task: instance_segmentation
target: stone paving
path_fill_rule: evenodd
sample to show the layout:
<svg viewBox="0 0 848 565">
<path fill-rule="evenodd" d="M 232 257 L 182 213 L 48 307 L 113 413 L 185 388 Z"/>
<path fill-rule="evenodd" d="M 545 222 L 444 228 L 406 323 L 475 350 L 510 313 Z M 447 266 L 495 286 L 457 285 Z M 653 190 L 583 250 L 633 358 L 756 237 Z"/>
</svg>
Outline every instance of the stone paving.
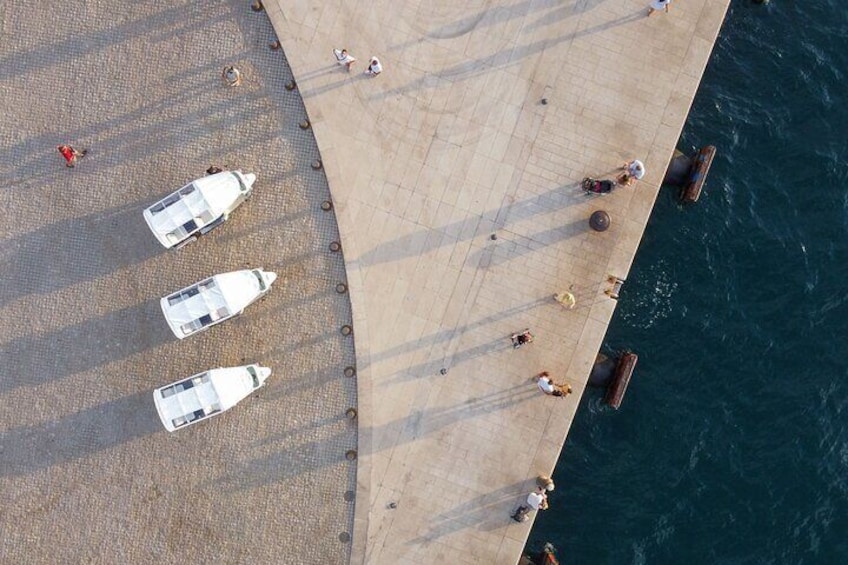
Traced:
<svg viewBox="0 0 848 565">
<path fill-rule="evenodd" d="M 678 0 L 667 13 L 647 17 L 647 0 L 401 0 L 298 2 L 264 1 L 295 76 L 314 129 L 335 203 L 344 247 L 356 339 L 360 449 L 352 563 L 407 564 L 460 563 L 515 564 L 532 523 L 516 524 L 508 518 L 541 473 L 549 473 L 555 464 L 616 303 L 606 293 L 610 274 L 625 279 L 730 0 Z M 641 158 L 649 171 L 638 185 L 600 198 L 586 197 L 578 186 L 583 176 L 611 176 L 623 160 Z M 575 394 L 565 400 L 542 396 L 530 378 L 543 369 L 573 386 Z M 602 234 L 588 230 L 587 218 L 600 207 L 611 213 L 612 227 Z M 537 341 L 518 351 L 511 350 L 508 335 L 532 327 Z M 331 49 L 346 47 L 358 60 L 349 74 L 335 63 Z M 577 297 L 577 308 L 567 311 L 552 299 L 553 293 L 570 289 Z M 373 79 L 362 74 L 371 55 L 379 55 L 385 71 Z M 558 488 L 554 496 L 568 497 L 567 488 Z"/>
<path fill-rule="evenodd" d="M 349 298 L 334 289 L 345 277 L 343 256 L 327 247 L 340 238 L 333 213 L 320 210 L 329 193 L 326 177 L 309 166 L 319 154 L 311 131 L 297 127 L 306 114 L 298 93 L 283 88 L 292 77 L 282 52 L 268 49 L 275 36 L 267 15 L 252 13 L 247 2 L 205 0 L 124 2 L 52 1 L 0 4 L 0 211 L 0 396 L 0 554 L 2 563 L 346 563 L 350 555 L 356 469 L 344 453 L 357 447 L 357 427 L 345 418 L 345 409 L 356 405 L 356 378 L 345 378 L 343 368 L 354 364 L 353 342 L 338 331 L 352 320 Z M 142 208 L 200 175 L 213 163 L 258 174 L 254 195 L 221 227 L 181 251 L 164 251 L 150 234 L 141 216 Z M 280 276 L 269 295 L 236 319 L 180 342 L 170 334 L 157 303 L 162 295 L 212 274 L 251 266 L 276 271 Z M 153 388 L 206 369 L 257 361 L 274 369 L 265 389 L 224 415 L 170 435 L 162 428 L 151 398 Z M 55 147 L 66 142 L 91 150 L 75 169 L 66 169 Z M 224 65 L 239 66 L 245 80 L 239 88 L 227 88 L 220 77 Z"/>
</svg>

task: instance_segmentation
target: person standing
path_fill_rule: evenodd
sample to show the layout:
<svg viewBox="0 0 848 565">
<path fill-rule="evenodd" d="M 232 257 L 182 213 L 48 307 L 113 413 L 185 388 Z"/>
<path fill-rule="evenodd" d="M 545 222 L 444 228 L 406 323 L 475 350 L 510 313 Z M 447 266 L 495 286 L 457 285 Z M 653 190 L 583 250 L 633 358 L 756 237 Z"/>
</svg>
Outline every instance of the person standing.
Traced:
<svg viewBox="0 0 848 565">
<path fill-rule="evenodd" d="M 623 167 L 624 171 L 618 177 L 617 182 L 621 185 L 630 186 L 634 180 L 640 180 L 644 177 L 645 171 L 644 165 L 639 159 L 635 159 L 628 162 L 624 163 Z"/>
<path fill-rule="evenodd" d="M 540 487 L 529 494 L 526 500 L 526 504 L 533 510 L 545 510 L 548 508 L 547 495 L 544 488 Z"/>
<path fill-rule="evenodd" d="M 371 56 L 370 63 L 368 67 L 364 72 L 369 75 L 373 77 L 378 75 L 383 71 L 382 66 L 379 60 L 376 56 Z"/>
<path fill-rule="evenodd" d="M 649 9 L 648 14 L 649 18 L 654 12 L 661 10 L 668 13 L 669 9 L 669 5 L 671 0 L 652 0 Z"/>
<path fill-rule="evenodd" d="M 345 67 L 348 72 L 350 72 L 351 66 L 355 63 L 356 59 L 349 54 L 347 50 L 343 48 L 344 49 L 333 49 L 334 56 L 335 56 L 338 64 Z"/>
<path fill-rule="evenodd" d="M 86 156 L 87 150 L 79 151 L 69 145 L 65 144 L 57 147 L 58 151 L 66 161 L 66 167 L 72 168 L 75 166 L 77 159 Z"/>
</svg>

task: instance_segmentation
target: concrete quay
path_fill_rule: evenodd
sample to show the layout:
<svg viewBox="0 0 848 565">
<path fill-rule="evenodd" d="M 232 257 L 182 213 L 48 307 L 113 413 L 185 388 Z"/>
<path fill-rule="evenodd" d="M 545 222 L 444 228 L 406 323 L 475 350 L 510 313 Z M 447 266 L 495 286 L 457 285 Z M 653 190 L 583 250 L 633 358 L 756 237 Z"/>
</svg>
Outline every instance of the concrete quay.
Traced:
<svg viewBox="0 0 848 565">
<path fill-rule="evenodd" d="M 353 310 L 359 411 L 357 493 L 351 563 L 516 563 L 532 523 L 517 524 L 508 517 L 532 487 L 533 477 L 554 467 L 616 303 L 605 294 L 609 274 L 625 279 L 730 0 L 677 0 L 668 12 L 647 17 L 647 0 L 477 0 L 288 2 L 265 0 L 265 6 L 293 73 L 312 124 L 337 213 Z M 582 177 L 608 175 L 630 157 L 644 160 L 648 173 L 640 183 L 599 198 L 586 197 L 578 186 Z M 575 389 L 565 400 L 543 396 L 531 378 L 542 369 Z M 588 230 L 588 215 L 601 208 L 611 213 L 612 227 L 602 234 Z M 516 352 L 510 345 L 509 335 L 529 326 L 537 340 Z M 331 49 L 345 47 L 357 60 L 349 74 L 335 62 Z M 570 288 L 578 307 L 566 311 L 550 297 Z M 385 71 L 376 78 L 362 74 L 371 55 L 379 56 Z M 566 488 L 553 495 L 568 497 Z"/>
</svg>

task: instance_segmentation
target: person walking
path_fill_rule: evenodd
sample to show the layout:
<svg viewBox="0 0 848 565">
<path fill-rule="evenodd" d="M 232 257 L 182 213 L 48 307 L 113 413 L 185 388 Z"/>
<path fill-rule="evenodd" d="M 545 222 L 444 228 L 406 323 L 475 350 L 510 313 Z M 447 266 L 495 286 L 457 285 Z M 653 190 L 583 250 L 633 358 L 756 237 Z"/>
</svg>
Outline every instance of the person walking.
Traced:
<svg viewBox="0 0 848 565">
<path fill-rule="evenodd" d="M 351 68 L 356 61 L 356 59 L 348 53 L 347 49 L 333 49 L 334 56 L 336 57 L 337 62 L 340 66 L 344 66 L 349 73 Z"/>
<path fill-rule="evenodd" d="M 65 144 L 57 147 L 59 152 L 66 161 L 66 167 L 72 168 L 75 166 L 77 159 L 86 156 L 87 150 L 79 151 L 69 145 Z"/>
<path fill-rule="evenodd" d="M 369 75 L 373 77 L 378 75 L 383 71 L 382 66 L 379 60 L 376 56 L 372 56 L 368 68 L 364 72 Z"/>
<path fill-rule="evenodd" d="M 544 394 L 553 396 L 562 397 L 566 396 L 572 392 L 571 386 L 566 384 L 564 385 L 559 385 L 553 382 L 546 370 L 536 376 L 537 381 L 537 385 Z"/>
<path fill-rule="evenodd" d="M 649 9 L 648 14 L 649 18 L 655 12 L 661 10 L 668 13 L 669 9 L 669 5 L 671 0 L 652 0 Z"/>
</svg>

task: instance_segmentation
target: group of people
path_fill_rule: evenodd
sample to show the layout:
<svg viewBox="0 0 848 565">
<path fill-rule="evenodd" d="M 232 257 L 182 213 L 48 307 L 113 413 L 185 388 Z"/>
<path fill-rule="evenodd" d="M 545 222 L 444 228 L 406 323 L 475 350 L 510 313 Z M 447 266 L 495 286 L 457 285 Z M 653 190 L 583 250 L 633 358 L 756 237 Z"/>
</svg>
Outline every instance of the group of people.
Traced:
<svg viewBox="0 0 848 565">
<path fill-rule="evenodd" d="M 537 488 L 527 496 L 525 503 L 519 506 L 511 517 L 514 521 L 521 522 L 526 521 L 531 510 L 544 510 L 548 508 L 547 493 L 554 490 L 553 480 L 548 477 L 540 476 L 537 480 Z M 568 383 L 558 384 L 552 380 L 548 371 L 543 371 L 534 377 L 540 391 L 549 396 L 564 397 L 572 393 L 572 388 Z M 529 328 L 511 335 L 512 346 L 516 349 L 533 342 L 534 337 Z"/>
<path fill-rule="evenodd" d="M 333 49 L 333 53 L 339 65 L 345 67 L 348 72 L 350 72 L 351 68 L 356 61 L 356 59 L 344 48 L 342 49 Z M 369 65 L 363 73 L 372 77 L 378 75 L 383 71 L 382 66 L 379 60 L 376 56 L 372 56 L 370 60 Z"/>
</svg>

